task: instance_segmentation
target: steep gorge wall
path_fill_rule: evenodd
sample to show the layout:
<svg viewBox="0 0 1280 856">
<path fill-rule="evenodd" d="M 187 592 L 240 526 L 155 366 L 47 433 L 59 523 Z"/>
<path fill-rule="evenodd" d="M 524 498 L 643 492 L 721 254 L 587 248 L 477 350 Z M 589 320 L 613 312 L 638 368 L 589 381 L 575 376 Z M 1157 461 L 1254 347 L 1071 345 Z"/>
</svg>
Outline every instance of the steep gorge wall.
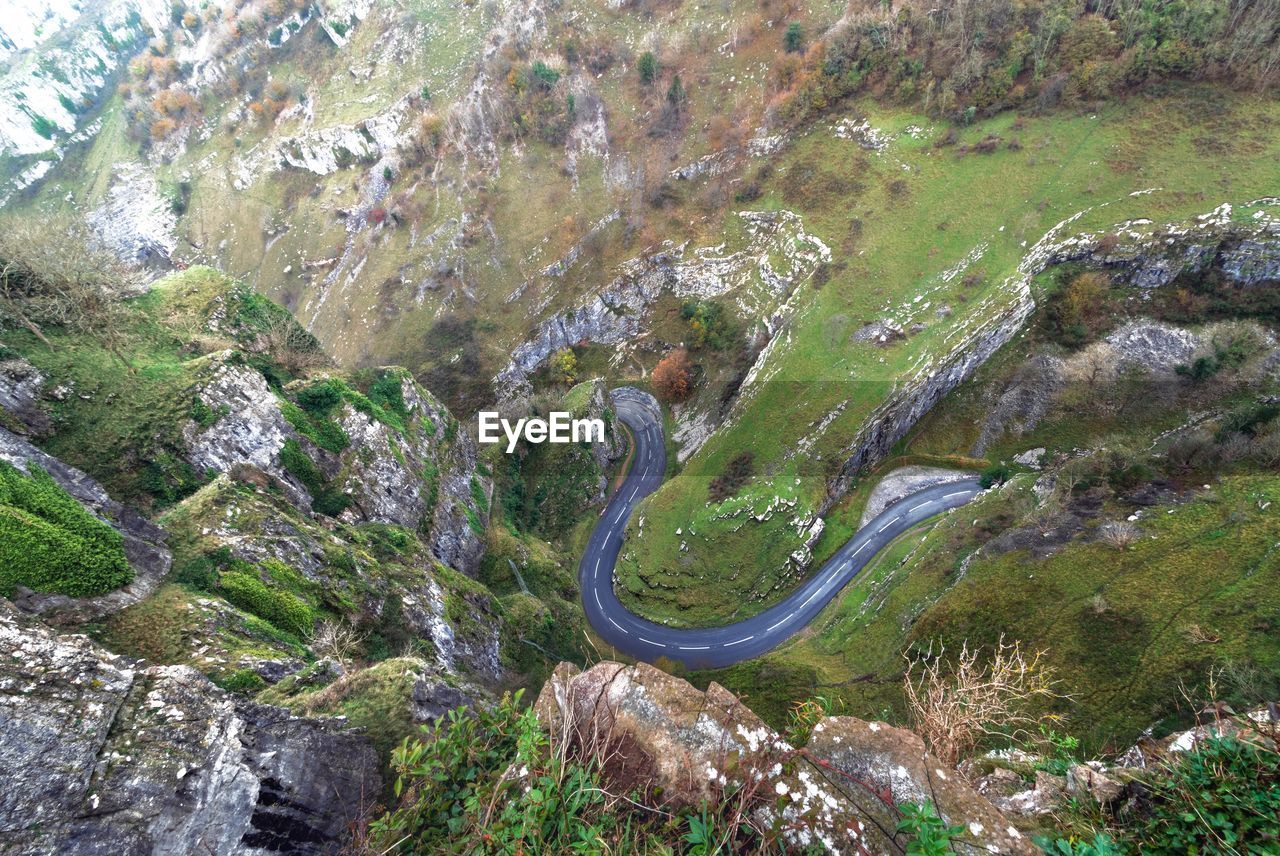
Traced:
<svg viewBox="0 0 1280 856">
<path fill-rule="evenodd" d="M 1226 204 L 1183 225 L 1154 229 L 1150 220 L 1128 221 L 1105 233 L 1083 233 L 1060 240 L 1056 235 L 1077 217 L 1061 222 L 1028 252 L 1007 284 L 1015 296 L 1010 305 L 972 331 L 946 355 L 930 363 L 900 385 L 872 415 L 852 445 L 837 477 L 832 481 L 820 510 L 824 514 L 847 492 L 859 472 L 885 458 L 891 450 L 934 405 L 966 379 L 1019 332 L 1036 307 L 1028 286 L 1032 277 L 1057 264 L 1079 263 L 1111 270 L 1126 283 L 1139 288 L 1165 287 L 1180 275 L 1216 269 L 1242 285 L 1254 286 L 1280 278 L 1280 220 L 1263 210 L 1254 213 L 1251 225 L 1234 222 L 1232 205 Z M 1276 206 L 1280 200 L 1257 200 L 1249 206 Z"/>
</svg>

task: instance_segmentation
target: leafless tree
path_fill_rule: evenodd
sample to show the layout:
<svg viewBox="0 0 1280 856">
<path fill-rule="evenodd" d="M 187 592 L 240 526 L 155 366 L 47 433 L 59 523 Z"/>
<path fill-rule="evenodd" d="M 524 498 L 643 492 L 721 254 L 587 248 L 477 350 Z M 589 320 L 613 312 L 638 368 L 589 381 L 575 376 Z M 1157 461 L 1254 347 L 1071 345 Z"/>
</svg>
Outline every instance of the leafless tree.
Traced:
<svg viewBox="0 0 1280 856">
<path fill-rule="evenodd" d="M 56 222 L 10 218 L 0 225 L 0 323 L 16 324 L 29 330 L 51 349 L 55 346 L 46 335 L 46 327 L 59 327 L 96 336 L 123 361 L 124 311 L 119 301 L 142 287 L 139 273 L 117 259 L 109 250 L 105 249 L 82 221 L 71 219 Z"/>
<path fill-rule="evenodd" d="M 365 636 L 346 623 L 336 622 L 323 622 L 318 628 L 311 640 L 310 646 L 317 655 L 335 660 L 343 667 L 344 671 L 349 670 L 365 640 Z"/>
</svg>

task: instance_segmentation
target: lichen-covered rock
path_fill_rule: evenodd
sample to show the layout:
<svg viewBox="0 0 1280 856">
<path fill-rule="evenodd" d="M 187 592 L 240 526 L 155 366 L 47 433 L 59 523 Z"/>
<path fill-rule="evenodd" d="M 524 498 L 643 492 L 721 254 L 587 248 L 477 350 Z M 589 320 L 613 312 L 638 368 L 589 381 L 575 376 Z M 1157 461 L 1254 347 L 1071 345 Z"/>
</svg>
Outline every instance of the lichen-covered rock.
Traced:
<svg viewBox="0 0 1280 856">
<path fill-rule="evenodd" d="M 38 437 L 48 433 L 51 427 L 50 420 L 40 400 L 40 395 L 46 381 L 41 372 L 23 358 L 0 360 L 0 412 L 0 420 L 19 433 Z"/>
<path fill-rule="evenodd" d="M 413 638 L 429 641 L 439 667 L 451 672 L 467 672 L 484 681 L 498 680 L 504 674 L 499 659 L 501 619 L 489 594 L 479 584 L 445 568 L 408 532 L 390 533 L 402 539 L 399 554 L 374 557 L 366 541 L 371 537 L 359 522 L 330 526 L 292 505 L 288 498 L 268 488 L 220 476 L 167 514 L 163 520 L 175 539 L 186 546 L 185 553 L 207 555 L 223 549 L 233 558 L 257 566 L 277 561 L 298 573 L 311 588 L 326 592 L 330 610 L 346 603 L 344 621 L 366 630 L 393 621 Z M 223 610 L 206 610 L 206 619 L 192 613 L 183 637 L 188 662 L 203 670 L 226 665 L 208 660 L 226 646 L 219 639 L 226 634 L 242 636 L 238 611 L 228 606 Z M 279 648 L 281 658 L 291 656 L 288 648 Z M 254 645 L 261 648 L 270 643 L 255 639 Z M 450 609 L 451 598 L 464 605 Z"/>
<path fill-rule="evenodd" d="M 198 388 L 196 395 L 216 418 L 205 427 L 192 420 L 184 428 L 184 439 L 188 446 L 188 461 L 200 472 L 228 473 L 237 466 L 248 465 L 270 474 L 284 486 L 292 501 L 305 508 L 310 508 L 310 497 L 305 487 L 285 469 L 280 459 L 280 452 L 288 438 L 298 439 L 299 434 L 289 425 L 282 412 L 279 400 L 258 371 L 233 360 L 233 351 L 211 356 L 210 376 Z"/>
<path fill-rule="evenodd" d="M 956 770 L 947 768 L 927 751 L 922 739 L 913 732 L 877 722 L 867 722 L 851 717 L 832 717 L 819 722 L 805 751 L 820 765 L 890 794 L 895 805 L 931 801 L 946 823 L 962 826 L 965 837 L 954 842 L 959 850 L 970 852 L 1037 853 L 1038 849 L 1013 826 L 988 800 L 973 789 Z M 864 801 L 864 805 L 880 815 L 875 820 L 892 828 L 894 814 L 890 812 L 878 813 L 882 805 Z"/>
<path fill-rule="evenodd" d="M 364 737 L 345 730 L 340 721 L 307 719 L 223 693 L 189 667 L 146 667 L 104 651 L 82 636 L 59 636 L 43 625 L 23 619 L 0 599 L 0 852 L 19 855 L 64 852 L 99 854 L 197 853 L 242 854 L 274 852 L 331 853 L 341 848 L 349 826 L 380 787 L 376 755 Z"/>
<path fill-rule="evenodd" d="M 1124 784 L 1107 775 L 1099 765 L 1076 764 L 1069 768 L 1066 779 L 1066 791 L 1076 797 L 1086 797 L 1103 806 L 1109 805 L 1119 799 L 1124 790 Z"/>
<path fill-rule="evenodd" d="M 122 588 L 97 597 L 75 598 L 64 595 L 32 592 L 20 588 L 13 600 L 23 611 L 45 615 L 51 622 L 74 623 L 101 617 L 138 601 L 152 592 L 169 571 L 172 559 L 169 549 L 165 545 L 165 533 L 134 510 L 112 500 L 98 482 L 83 472 L 47 454 L 5 428 L 0 427 L 0 459 L 25 472 L 33 465 L 45 470 L 67 493 L 122 534 L 125 555 L 134 571 L 134 579 Z"/>
<path fill-rule="evenodd" d="M 308 513 L 316 498 L 281 457 L 287 441 L 293 440 L 348 503 L 340 518 L 347 522 L 390 523 L 426 533 L 435 558 L 465 573 L 474 574 L 483 551 L 487 518 L 478 495 L 487 506 L 490 483 L 478 470 L 474 443 L 442 404 L 401 369 L 383 369 L 400 377 L 406 424 L 397 424 L 349 401 L 342 401 L 333 418 L 349 441 L 340 452 L 322 450 L 287 418 L 281 396 L 272 390 L 260 373 L 235 359 L 232 351 L 210 357 L 210 366 L 195 393 L 211 417 L 206 423 L 189 420 L 184 430 L 188 461 L 200 472 L 229 473 L 242 466 L 252 466 L 280 482 L 293 505 Z"/>
<path fill-rule="evenodd" d="M 896 832 L 899 805 L 931 801 L 945 821 L 965 830 L 953 844 L 957 852 L 1027 854 L 1039 851 L 954 770 L 948 770 L 927 752 L 920 738 L 909 731 L 849 717 L 826 718 L 816 725 L 807 747 L 793 748 L 731 693 L 713 681 L 704 694 L 685 681 L 642 663 L 631 667 L 604 661 L 584 672 L 562 662 L 542 689 L 534 710 L 556 740 L 581 742 L 610 759 L 604 773 L 615 787 L 658 793 L 673 805 L 690 806 L 716 797 L 726 789 L 757 794 L 756 811 L 760 823 L 779 829 L 797 847 L 819 846 L 831 853 L 902 853 L 907 836 Z"/>
</svg>

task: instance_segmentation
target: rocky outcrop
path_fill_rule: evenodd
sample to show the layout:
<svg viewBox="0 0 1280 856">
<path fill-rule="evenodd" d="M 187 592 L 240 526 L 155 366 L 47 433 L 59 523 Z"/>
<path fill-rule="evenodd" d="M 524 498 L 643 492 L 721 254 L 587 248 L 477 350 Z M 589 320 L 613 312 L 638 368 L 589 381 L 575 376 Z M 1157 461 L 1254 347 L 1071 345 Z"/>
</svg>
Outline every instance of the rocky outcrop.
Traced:
<svg viewBox="0 0 1280 856">
<path fill-rule="evenodd" d="M 1035 307 L 1028 286 L 1031 277 L 1053 265 L 1076 261 L 1107 268 L 1138 288 L 1162 287 L 1182 274 L 1217 269 L 1243 285 L 1254 286 L 1280 277 L 1280 221 L 1260 211 L 1253 227 L 1242 227 L 1231 222 L 1231 205 L 1224 205 L 1189 224 L 1152 231 L 1150 221 L 1130 221 L 1105 234 L 1085 233 L 1063 239 L 1058 236 L 1079 214 L 1058 224 L 1025 254 L 1014 277 L 1007 281 L 1012 299 L 971 330 L 946 354 L 931 360 L 895 386 L 883 404 L 871 415 L 852 445 L 838 476 L 831 482 L 820 512 L 825 513 L 848 489 L 858 472 L 882 459 L 899 439 L 944 395 L 968 377 L 1021 329 Z M 1170 333 L 1148 327 L 1118 332 L 1115 345 L 1122 353 L 1126 347 L 1137 353 L 1185 351 L 1182 347 L 1171 349 Z M 999 404 L 1002 410 L 1035 411 L 1035 403 L 1013 399 Z M 984 449 L 991 431 L 985 431 L 974 453 Z M 1044 387 L 1044 382 L 1020 388 L 1040 398 L 1034 387 Z M 1028 420 L 1032 425 L 1040 417 L 1033 413 Z M 878 334 L 871 341 L 884 344 Z"/>
<path fill-rule="evenodd" d="M 1084 263 L 1109 270 L 1119 279 L 1137 288 L 1148 289 L 1165 286 L 1181 275 L 1216 270 L 1241 285 L 1252 286 L 1280 279 L 1280 220 L 1267 216 L 1257 218 L 1251 227 L 1231 220 L 1233 205 L 1224 205 L 1182 226 L 1167 226 L 1157 232 L 1150 229 L 1150 221 L 1131 221 L 1103 234 L 1083 234 L 1062 242 L 1048 255 L 1047 264 Z"/>
<path fill-rule="evenodd" d="M 32 465 L 44 469 L 68 494 L 122 534 L 125 555 L 134 571 L 134 579 L 121 589 L 97 597 L 75 598 L 57 594 L 37 593 L 20 588 L 13 600 L 23 611 L 45 615 L 51 621 L 72 623 L 95 619 L 141 600 L 155 588 L 168 572 L 171 564 L 171 555 L 165 544 L 165 533 L 135 511 L 112 500 L 98 482 L 83 472 L 41 451 L 22 438 L 0 426 L 0 459 L 27 473 Z"/>
<path fill-rule="evenodd" d="M 0 418 L 4 418 L 9 427 L 20 433 L 38 437 L 48 433 L 51 427 L 50 419 L 42 404 L 41 395 L 46 380 L 41 372 L 23 358 L 0 360 Z"/>
<path fill-rule="evenodd" d="M 911 376 L 896 384 L 883 403 L 870 415 L 849 449 L 849 454 L 836 477 L 828 487 L 828 492 L 819 510 L 823 515 L 843 496 L 861 471 L 883 459 L 897 442 L 944 396 L 969 377 L 989 358 L 1019 332 L 1035 307 L 1025 280 L 1015 281 L 1009 302 L 970 331 L 947 353 L 930 360 Z"/>
<path fill-rule="evenodd" d="M 602 502 L 606 498 L 608 490 L 607 472 L 612 465 L 627 452 L 627 443 L 609 391 L 603 379 L 597 378 L 583 384 L 567 393 L 564 402 L 575 418 L 600 419 L 605 425 L 604 441 L 591 443 L 589 451 L 594 462 L 596 485 L 594 503 Z"/>
<path fill-rule="evenodd" d="M 672 806 L 691 807 L 731 789 L 749 795 L 748 803 L 762 824 L 779 830 L 796 847 L 819 847 L 830 853 L 904 853 L 908 836 L 896 831 L 899 805 L 931 801 L 947 823 L 963 827 L 962 837 L 952 842 L 955 852 L 1029 854 L 1039 851 L 954 770 L 948 770 L 927 752 L 919 737 L 902 729 L 843 716 L 819 721 L 806 747 L 794 748 L 724 688 L 712 681 L 704 694 L 685 681 L 642 663 L 631 667 L 604 661 L 583 672 L 563 662 L 542 689 L 534 709 L 554 739 L 596 751 L 609 758 L 604 774 L 616 788 L 660 794 Z"/>
<path fill-rule="evenodd" d="M 541 322 L 530 339 L 514 348 L 509 365 L 493 379 L 501 399 L 513 399 L 528 392 L 527 377 L 554 352 L 586 341 L 608 345 L 623 345 L 646 331 L 648 308 L 665 290 L 682 299 L 708 299 L 731 294 L 745 317 L 763 318 L 821 263 L 830 261 L 831 252 L 821 240 L 806 232 L 798 215 L 788 211 L 767 212 L 739 211 L 747 237 L 746 246 L 731 252 L 723 245 L 688 250 L 687 245 L 667 245 L 662 251 L 623 262 L 616 277 L 584 303 Z M 525 284 L 513 297 L 517 299 L 524 294 Z M 780 260 L 776 269 L 771 258 Z"/>
<path fill-rule="evenodd" d="M 89 213 L 86 219 L 104 246 L 123 261 L 151 270 L 166 270 L 177 244 L 176 233 L 177 219 L 170 201 L 161 195 L 155 176 L 148 168 L 138 163 L 123 163 L 115 165 L 112 184 L 101 205 Z"/>
<path fill-rule="evenodd" d="M 308 512 L 315 497 L 286 466 L 280 455 L 288 439 L 297 443 L 350 502 L 341 515 L 343 521 L 388 523 L 426 532 L 435 558 L 465 573 L 474 574 L 483 551 L 486 520 L 476 496 L 490 493 L 489 480 L 478 472 L 475 445 L 444 406 L 403 372 L 400 386 L 407 416 L 406 425 L 392 424 L 344 400 L 334 418 L 351 442 L 340 452 L 323 451 L 286 419 L 280 398 L 257 371 L 236 359 L 233 351 L 214 356 L 195 393 L 214 418 L 207 424 L 189 421 L 183 431 L 190 463 L 200 472 L 228 473 L 246 464 L 268 474 L 282 485 L 291 502 Z"/>
<path fill-rule="evenodd" d="M 295 507 L 277 491 L 220 477 L 183 502 L 167 521 L 175 540 L 197 543 L 204 554 L 224 548 L 232 558 L 260 567 L 269 562 L 281 562 L 302 577 L 307 584 L 327 593 L 331 604 L 346 604 L 344 619 L 354 626 L 366 628 L 396 623 L 408 637 L 428 641 L 437 667 L 450 673 L 468 673 L 483 681 L 498 681 L 504 674 L 499 655 L 501 619 L 492 598 L 482 588 L 472 592 L 457 584 L 420 547 L 402 556 L 375 559 L 348 528 L 329 525 Z M 207 671 L 227 668 L 227 643 L 247 636 L 238 611 L 215 600 L 200 599 L 199 609 L 184 616 L 183 660 Z M 278 667 L 258 660 L 235 664 L 258 672 L 269 683 L 276 683 Z M 269 639 L 252 639 L 254 651 L 272 650 Z M 273 659 L 288 659 L 293 649 L 281 646 Z M 464 608 L 449 610 L 449 598 L 461 598 Z"/>
<path fill-rule="evenodd" d="M 267 384 L 261 373 L 235 359 L 235 352 L 227 351 L 211 356 L 206 380 L 201 381 L 196 392 L 200 401 L 218 417 L 206 426 L 191 420 L 183 429 L 188 461 L 199 472 L 227 473 L 237 466 L 253 466 L 281 482 L 292 502 L 309 509 L 311 498 L 302 484 L 284 469 L 279 454 L 287 439 L 300 437 L 282 414 L 279 400 Z"/>
<path fill-rule="evenodd" d="M 377 757 L 365 738 L 345 730 L 340 720 L 300 719 L 283 710 L 227 695 L 187 666 L 149 667 L 105 652 L 82 636 L 59 636 L 42 625 L 22 619 L 0 599 L 0 852 L 11 854 L 79 853 L 83 854 L 292 853 L 337 853 L 349 827 L 380 789 Z"/>
</svg>

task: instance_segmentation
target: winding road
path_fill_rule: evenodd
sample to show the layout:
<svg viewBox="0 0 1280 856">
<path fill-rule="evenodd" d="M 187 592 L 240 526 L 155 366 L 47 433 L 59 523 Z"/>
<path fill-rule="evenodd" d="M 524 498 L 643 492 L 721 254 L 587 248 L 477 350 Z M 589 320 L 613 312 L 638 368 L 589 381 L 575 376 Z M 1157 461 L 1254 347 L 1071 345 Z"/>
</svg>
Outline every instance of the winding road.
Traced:
<svg viewBox="0 0 1280 856">
<path fill-rule="evenodd" d="M 631 431 L 635 441 L 634 458 L 625 480 L 609 501 L 588 542 L 579 570 L 584 609 L 591 625 L 602 638 L 623 653 L 648 662 L 663 656 L 692 668 L 722 667 L 761 655 L 780 644 L 808 624 L 844 586 L 854 579 L 876 554 L 900 534 L 925 519 L 967 503 L 982 490 L 975 477 L 923 489 L 892 504 L 860 530 L 787 598 L 751 618 L 715 628 L 674 628 L 651 622 L 628 611 L 617 598 L 613 586 L 614 570 L 630 515 L 638 502 L 662 485 L 666 463 L 661 413 L 653 399 L 642 391 L 623 387 L 610 393 L 618 416 Z"/>
</svg>

